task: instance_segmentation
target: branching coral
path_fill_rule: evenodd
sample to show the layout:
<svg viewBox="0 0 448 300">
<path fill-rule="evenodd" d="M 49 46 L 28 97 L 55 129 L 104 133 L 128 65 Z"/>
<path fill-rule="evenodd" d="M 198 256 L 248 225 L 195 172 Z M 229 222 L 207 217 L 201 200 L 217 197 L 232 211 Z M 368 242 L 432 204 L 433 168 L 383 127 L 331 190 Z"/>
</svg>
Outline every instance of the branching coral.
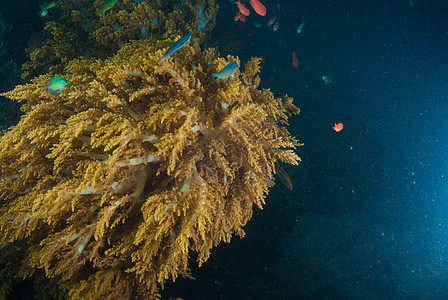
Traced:
<svg viewBox="0 0 448 300">
<path fill-rule="evenodd" d="M 27 50 L 31 60 L 24 64 L 22 78 L 28 78 L 48 72 L 55 73 L 62 72 L 65 65 L 72 59 L 82 57 L 89 58 L 93 57 L 104 59 L 116 53 L 119 48 L 128 41 L 141 39 L 151 36 L 166 37 L 173 34 L 184 34 L 195 31 L 198 38 L 205 39 L 205 33 L 211 30 L 215 25 L 217 6 L 213 0 L 151 0 L 141 1 L 127 0 L 119 1 L 108 11 L 102 14 L 94 13 L 105 1 L 81 0 L 59 0 L 57 6 L 51 9 L 51 13 L 46 16 L 46 23 L 45 30 L 49 39 L 45 41 L 40 48 Z"/>
<path fill-rule="evenodd" d="M 107 60 L 79 59 L 70 62 L 62 75 L 69 82 L 60 95 L 49 93 L 46 87 L 53 75 L 44 75 L 4 95 L 13 99 L 26 102 L 23 107 L 25 114 L 20 122 L 0 139 L 1 192 L 0 225 L 3 259 L 21 256 L 21 264 L 9 272 L 16 277 L 30 277 L 36 270 L 44 269 L 47 276 L 59 282 L 73 299 L 97 298 L 102 299 L 157 297 L 157 292 L 166 279 L 189 274 L 188 259 L 190 251 L 197 251 L 199 266 L 209 258 L 211 248 L 221 241 L 229 242 L 233 234 L 244 236 L 243 226 L 251 219 L 254 204 L 261 208 L 270 187 L 274 184 L 272 158 L 295 165 L 300 158 L 292 151 L 299 144 L 286 129 L 289 114 L 299 112 L 289 97 L 275 98 L 269 90 L 258 90 L 258 59 L 252 59 L 245 65 L 245 72 L 236 71 L 233 78 L 216 81 L 210 76 L 231 61 L 239 61 L 235 57 L 220 58 L 214 49 L 201 50 L 198 39 L 194 39 L 160 65 L 156 62 L 177 37 L 161 41 L 151 38 L 126 44 L 114 57 Z"/>
</svg>

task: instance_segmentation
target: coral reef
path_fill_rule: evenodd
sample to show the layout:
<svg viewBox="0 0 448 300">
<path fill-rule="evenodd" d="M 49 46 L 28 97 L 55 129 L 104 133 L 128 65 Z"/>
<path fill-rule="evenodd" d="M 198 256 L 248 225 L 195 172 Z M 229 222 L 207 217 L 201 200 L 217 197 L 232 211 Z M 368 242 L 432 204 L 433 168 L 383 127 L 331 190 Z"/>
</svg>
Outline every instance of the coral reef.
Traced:
<svg viewBox="0 0 448 300">
<path fill-rule="evenodd" d="M 217 6 L 213 0 L 175 0 L 171 1 L 157 0 L 136 1 L 132 0 L 125 0 L 117 2 L 111 9 L 102 14 L 95 14 L 96 10 L 102 5 L 104 1 L 81 0 L 59 0 L 57 5 L 45 17 L 46 21 L 45 30 L 48 37 L 38 49 L 27 49 L 30 60 L 23 65 L 23 78 L 30 78 L 47 72 L 56 73 L 62 72 L 65 66 L 70 60 L 81 57 L 90 58 L 94 57 L 104 59 L 115 54 L 122 45 L 131 40 L 143 39 L 153 35 L 163 39 L 176 33 L 182 35 L 188 32 L 195 32 L 197 37 L 204 41 L 206 37 L 206 32 L 212 30 L 215 25 Z"/>
<path fill-rule="evenodd" d="M 60 75 L 69 82 L 60 93 L 50 94 L 47 86 L 54 75 L 42 75 L 4 95 L 9 98 L 23 102 L 24 117 L 0 138 L 0 276 L 4 294 L 12 278 L 49 277 L 61 293 L 72 299 L 142 299 L 157 298 L 165 280 L 190 275 L 188 265 L 189 252 L 196 251 L 199 266 L 209 258 L 211 248 L 222 241 L 229 242 L 234 234 L 244 236 L 243 227 L 252 216 L 254 204 L 261 208 L 269 189 L 274 184 L 272 159 L 295 165 L 300 158 L 293 151 L 300 143 L 288 133 L 286 126 L 290 115 L 300 112 L 289 97 L 275 98 L 270 90 L 258 90 L 259 59 L 253 57 L 243 68 L 236 57 L 221 58 L 214 49 L 201 50 L 199 38 L 193 37 L 190 42 L 159 65 L 157 61 L 174 40 L 179 39 L 178 35 L 159 40 L 152 36 L 125 44 L 116 55 L 106 60 L 81 58 L 70 61 Z M 229 79 L 216 81 L 210 76 L 231 61 L 237 61 L 240 67 Z"/>
</svg>

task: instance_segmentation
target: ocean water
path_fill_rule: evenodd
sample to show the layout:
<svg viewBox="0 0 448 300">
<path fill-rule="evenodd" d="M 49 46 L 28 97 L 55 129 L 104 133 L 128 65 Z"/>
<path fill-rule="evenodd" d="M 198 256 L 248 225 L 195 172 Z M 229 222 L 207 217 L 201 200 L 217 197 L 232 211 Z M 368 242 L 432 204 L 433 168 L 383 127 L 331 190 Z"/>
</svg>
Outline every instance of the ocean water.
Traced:
<svg viewBox="0 0 448 300">
<path fill-rule="evenodd" d="M 283 166 L 295 186 L 291 192 L 280 183 L 271 189 L 264 210 L 255 209 L 254 216 L 245 228 L 246 238 L 234 237 L 231 242 L 213 248 L 211 257 L 201 268 L 196 267 L 193 253 L 191 261 L 193 279 L 177 279 L 175 283 L 168 281 L 162 294 L 163 298 L 178 297 L 185 299 L 448 299 L 448 17 L 448 4 L 444 1 L 303 0 L 299 1 L 260 0 L 267 8 L 267 16 L 257 16 L 253 10 L 245 22 L 235 22 L 236 5 L 228 1 L 216 0 L 220 7 L 209 46 L 219 47 L 221 55 L 237 55 L 243 63 L 253 56 L 264 57 L 260 88 L 270 88 L 276 96 L 290 95 L 301 110 L 300 116 L 290 118 L 290 132 L 305 144 L 297 150 L 302 159 L 300 166 Z M 4 41 L 5 52 L 0 58 L 1 68 L 15 70 L 27 60 L 24 51 L 32 34 L 42 30 L 43 23 L 37 13 L 39 1 L 23 1 L 19 3 L 1 3 L 0 10 L 3 21 L 12 26 Z M 13 125 L 20 117 L 16 106 L 2 98 L 0 115 L 3 126 Z M 2 92 L 22 82 L 12 71 L 0 72 Z M 277 31 L 266 25 L 273 16 L 279 22 Z M 344 123 L 344 129 L 336 133 L 331 127 L 340 122 Z M 298 58 L 298 69 L 293 66 L 292 52 Z M 326 85 L 321 76 L 331 76 L 332 82 Z M 304 21 L 303 31 L 297 34 L 297 28 Z M 249 1 L 241 1 L 249 7 Z"/>
</svg>

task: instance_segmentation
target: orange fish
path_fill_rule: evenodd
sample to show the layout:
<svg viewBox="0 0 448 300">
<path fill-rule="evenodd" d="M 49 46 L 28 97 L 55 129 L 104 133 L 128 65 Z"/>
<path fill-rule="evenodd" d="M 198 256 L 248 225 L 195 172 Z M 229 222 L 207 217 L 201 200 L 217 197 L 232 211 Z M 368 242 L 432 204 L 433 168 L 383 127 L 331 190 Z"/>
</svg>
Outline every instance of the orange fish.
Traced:
<svg viewBox="0 0 448 300">
<path fill-rule="evenodd" d="M 261 64 L 260 71 L 262 71 L 265 63 L 266 61 L 266 57 L 262 56 L 261 57 Z"/>
<path fill-rule="evenodd" d="M 298 59 L 294 51 L 292 54 L 293 65 L 297 70 L 298 66 Z"/>
<path fill-rule="evenodd" d="M 337 123 L 336 125 L 336 122 L 334 127 L 331 127 L 337 132 L 341 131 L 343 128 L 343 123 Z"/>
<path fill-rule="evenodd" d="M 276 18 L 277 17 L 274 17 L 272 18 L 268 21 L 267 26 L 270 26 L 275 22 Z"/>
<path fill-rule="evenodd" d="M 239 11 L 235 14 L 234 20 L 236 21 L 240 20 L 240 21 L 244 22 L 246 21 L 246 17 Z"/>
<path fill-rule="evenodd" d="M 235 2 L 234 2 L 238 7 L 239 11 L 245 16 L 249 16 L 250 14 L 250 10 L 240 2 L 240 0 L 239 0 Z"/>
<path fill-rule="evenodd" d="M 257 0 L 250 0 L 250 3 L 253 8 L 257 14 L 262 15 L 260 16 L 265 16 L 266 14 L 266 8 L 262 3 Z"/>
<path fill-rule="evenodd" d="M 264 83 L 269 83 L 273 81 L 274 80 L 274 76 L 269 77 L 271 78 L 266 79 Z"/>
</svg>

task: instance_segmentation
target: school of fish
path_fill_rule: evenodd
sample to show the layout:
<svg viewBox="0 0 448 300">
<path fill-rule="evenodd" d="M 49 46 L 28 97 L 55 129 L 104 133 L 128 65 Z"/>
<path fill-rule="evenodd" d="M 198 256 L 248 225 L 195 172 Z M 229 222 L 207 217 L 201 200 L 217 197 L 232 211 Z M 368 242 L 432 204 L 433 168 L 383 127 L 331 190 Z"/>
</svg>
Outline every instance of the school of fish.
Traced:
<svg viewBox="0 0 448 300">
<path fill-rule="evenodd" d="M 250 17 L 250 9 L 244 4 L 239 0 L 233 3 L 235 3 L 238 9 L 233 20 L 238 21 L 246 22 L 246 17 Z M 292 184 L 287 173 L 286 173 L 276 161 L 274 161 L 275 170 L 277 174 L 282 182 L 288 189 L 292 190 Z M 249 0 L 250 5 L 257 14 L 261 16 L 266 16 L 267 11 L 265 6 L 258 0 Z M 278 30 L 279 26 L 279 21 L 276 16 L 273 16 L 268 19 L 266 26 L 268 27 L 272 26 L 272 29 L 274 32 Z M 299 69 L 299 60 L 297 55 L 295 51 L 292 51 L 292 64 L 295 69 Z M 331 84 L 333 79 L 332 75 L 327 74 L 321 77 L 325 85 Z M 303 19 L 298 26 L 296 31 L 298 35 L 303 33 L 306 23 Z M 331 128 L 336 132 L 340 132 L 344 127 L 342 122 L 334 124 L 336 125 Z M 259 28 L 263 26 L 259 19 L 252 23 L 254 27 Z M 272 76 L 263 81 L 266 84 L 271 82 L 274 80 L 274 76 Z M 262 60 L 263 66 L 266 59 L 264 56 Z M 223 70 L 228 67 L 226 66 Z"/>
</svg>

